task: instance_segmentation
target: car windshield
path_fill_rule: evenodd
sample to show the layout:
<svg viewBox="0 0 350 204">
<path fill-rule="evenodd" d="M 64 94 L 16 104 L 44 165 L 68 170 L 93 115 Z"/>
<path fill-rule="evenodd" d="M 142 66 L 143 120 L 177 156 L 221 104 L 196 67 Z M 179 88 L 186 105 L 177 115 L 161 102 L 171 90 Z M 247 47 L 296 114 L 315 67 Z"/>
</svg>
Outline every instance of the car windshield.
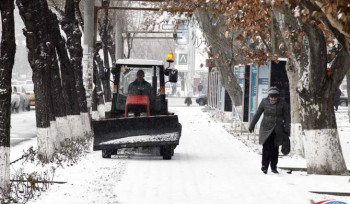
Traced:
<svg viewBox="0 0 350 204">
<path fill-rule="evenodd" d="M 22 86 L 24 87 L 24 88 L 27 93 L 33 93 L 34 91 L 34 85 L 32 84 L 27 84 Z"/>
</svg>

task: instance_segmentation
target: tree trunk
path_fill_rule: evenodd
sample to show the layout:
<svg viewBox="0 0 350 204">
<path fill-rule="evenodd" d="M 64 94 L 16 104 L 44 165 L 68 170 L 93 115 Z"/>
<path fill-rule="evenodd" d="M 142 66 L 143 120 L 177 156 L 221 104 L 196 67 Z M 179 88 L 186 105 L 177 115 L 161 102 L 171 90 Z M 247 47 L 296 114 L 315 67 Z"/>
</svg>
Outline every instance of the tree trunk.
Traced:
<svg viewBox="0 0 350 204">
<path fill-rule="evenodd" d="M 74 0 L 75 15 L 78 21 L 80 26 L 81 26 L 82 30 L 83 32 L 84 30 L 84 19 L 83 19 L 79 5 L 79 4 L 81 0 Z"/>
<path fill-rule="evenodd" d="M 210 14 L 202 11 L 196 12 L 196 16 L 201 23 L 200 27 L 208 43 L 211 47 L 211 52 L 216 54 L 220 54 L 219 58 L 215 59 L 215 63 L 218 69 L 221 76 L 221 82 L 223 86 L 228 93 L 236 109 L 240 112 L 242 105 L 242 90 L 238 82 L 238 81 L 234 75 L 233 70 L 231 66 L 236 64 L 234 57 L 233 59 L 234 54 L 232 48 L 233 44 L 233 40 L 224 37 L 220 32 L 220 25 L 215 25 L 215 23 L 211 22 Z"/>
<path fill-rule="evenodd" d="M 286 44 L 289 50 L 292 54 L 290 60 L 299 72 L 299 81 L 297 89 L 301 107 L 302 127 L 305 133 L 305 155 L 307 162 L 307 170 L 309 174 L 345 174 L 347 170 L 343 156 L 339 140 L 333 105 L 333 97 L 335 92 L 339 86 L 349 66 L 349 57 L 343 49 L 331 64 L 332 75 L 328 75 L 327 64 L 327 58 L 326 41 L 323 32 L 314 24 L 308 22 L 304 23 L 299 19 L 295 18 L 290 9 L 286 8 L 284 15 L 278 13 L 280 21 L 279 23 L 281 32 L 289 31 L 291 33 L 298 31 L 303 31 L 305 35 L 303 42 L 300 46 L 289 46 L 299 42 L 296 34 L 289 39 L 286 38 Z"/>
<path fill-rule="evenodd" d="M 73 67 L 75 82 L 75 86 L 77 94 L 77 98 L 79 103 L 79 107 L 81 116 L 81 120 L 83 127 L 83 134 L 91 135 L 92 133 L 89 115 L 88 113 L 85 89 L 83 85 L 82 72 L 82 60 L 83 54 L 82 50 L 81 41 L 82 34 L 79 28 L 79 26 L 74 14 L 74 0 L 66 0 L 65 11 L 65 15 L 61 23 L 62 26 L 62 30 L 66 33 L 67 37 L 67 43 L 69 52 L 71 59 L 71 63 Z M 77 125 L 79 126 L 79 121 L 77 121 Z"/>
<path fill-rule="evenodd" d="M 305 152 L 307 163 L 307 170 L 309 174 L 333 174 L 338 175 L 345 174 L 347 170 L 340 145 L 337 127 L 336 128 L 335 115 L 333 105 L 333 98 L 323 99 L 316 97 L 309 100 L 301 99 L 302 103 L 301 104 L 306 107 L 302 114 L 305 119 L 304 123 L 305 141 Z"/>
<path fill-rule="evenodd" d="M 297 87 L 299 79 L 297 71 L 291 62 L 287 62 L 287 73 L 289 81 L 290 94 L 291 124 L 291 132 L 290 130 L 291 138 L 291 154 L 297 156 L 305 157 L 304 146 L 304 138 L 305 136 L 303 130 L 302 132 L 300 109 L 299 98 L 297 94 Z"/>
<path fill-rule="evenodd" d="M 33 72 L 33 79 L 36 104 L 36 116 L 37 130 L 38 148 L 39 154 L 44 160 L 53 158 L 54 148 L 52 134 L 50 127 L 50 120 L 54 120 L 52 113 L 51 93 L 49 88 L 51 83 L 49 79 L 50 78 L 51 60 L 49 47 L 51 46 L 48 31 L 49 26 L 46 15 L 48 8 L 46 0 L 33 1 L 25 0 L 17 0 L 17 5 L 26 28 L 22 31 L 26 37 L 28 52 L 28 59 Z"/>
<path fill-rule="evenodd" d="M 63 142 L 64 140 L 72 137 L 72 132 L 68 120 L 67 115 L 74 115 L 74 113 L 79 116 L 79 109 L 78 104 L 74 98 L 72 92 L 76 93 L 75 88 L 70 82 L 74 81 L 73 71 L 70 74 L 67 67 L 71 67 L 65 45 L 65 41 L 60 34 L 59 23 L 56 15 L 50 11 L 49 12 L 51 40 L 53 45 L 55 49 L 51 51 L 58 54 L 54 53 L 55 57 L 53 63 L 54 65 L 51 74 L 51 80 L 53 84 L 52 94 L 53 100 L 53 106 L 55 114 L 58 137 L 58 142 Z M 60 66 L 59 68 L 57 58 L 59 59 Z M 75 109 L 73 108 L 75 103 Z"/>
<path fill-rule="evenodd" d="M 113 37 L 114 35 L 115 37 L 115 33 L 113 32 L 113 28 L 114 27 L 110 26 L 108 37 L 108 44 L 109 56 L 111 57 L 112 63 L 112 67 L 115 67 L 116 65 L 116 46 L 115 41 Z"/>
<path fill-rule="evenodd" d="M 126 38 L 127 42 L 127 54 L 126 58 L 129 59 L 131 55 L 131 53 L 133 46 L 134 35 L 129 33 L 127 33 L 127 40 Z"/>
<path fill-rule="evenodd" d="M 347 94 L 348 100 L 348 109 L 349 123 L 350 121 L 350 107 L 349 102 L 350 102 L 349 98 L 350 90 L 350 70 L 349 70 L 346 75 L 347 83 L 347 90 L 348 96 Z"/>
<path fill-rule="evenodd" d="M 102 45 L 103 57 L 103 62 L 104 64 L 102 72 L 100 69 L 100 73 L 104 73 L 109 77 L 107 78 L 102 80 L 103 87 L 104 93 L 103 91 L 105 102 L 105 111 L 109 112 L 111 109 L 111 96 L 112 96 L 110 84 L 110 72 L 109 53 L 109 46 L 108 41 L 109 43 L 108 30 L 109 21 L 108 16 L 108 10 L 105 10 L 104 15 L 102 22 L 103 23 L 100 23 L 101 28 L 100 29 L 100 33 Z"/>
<path fill-rule="evenodd" d="M 10 130 L 11 102 L 11 83 L 12 71 L 14 63 L 16 47 L 15 40 L 14 13 L 14 0 L 2 0 L 0 3 L 0 8 L 2 24 L 2 31 L 0 49 L 0 111 L 0 170 L 0 196 L 2 191 L 6 193 L 9 189 L 10 173 Z"/>
<path fill-rule="evenodd" d="M 64 102 L 66 108 L 67 122 L 69 126 L 69 130 L 64 130 L 71 133 L 67 138 L 77 138 L 83 135 L 82 127 L 82 123 L 80 115 L 79 101 L 76 99 L 78 98 L 76 89 L 75 84 L 75 80 L 73 67 L 69 58 L 66 46 L 66 42 L 64 38 L 60 34 L 59 26 L 52 26 L 57 31 L 52 31 L 55 35 L 55 44 L 60 63 L 60 70 L 62 81 L 61 80 L 62 87 L 62 91 Z M 62 123 L 66 123 L 63 120 Z"/>
<path fill-rule="evenodd" d="M 94 78 L 93 78 L 95 86 L 93 93 L 93 99 L 92 114 L 92 118 L 95 120 L 97 120 L 105 118 L 105 109 L 103 96 L 102 92 L 101 81 L 99 75 L 99 74 L 96 63 L 95 62 L 93 67 L 94 69 L 94 75 L 93 73 Z"/>
</svg>

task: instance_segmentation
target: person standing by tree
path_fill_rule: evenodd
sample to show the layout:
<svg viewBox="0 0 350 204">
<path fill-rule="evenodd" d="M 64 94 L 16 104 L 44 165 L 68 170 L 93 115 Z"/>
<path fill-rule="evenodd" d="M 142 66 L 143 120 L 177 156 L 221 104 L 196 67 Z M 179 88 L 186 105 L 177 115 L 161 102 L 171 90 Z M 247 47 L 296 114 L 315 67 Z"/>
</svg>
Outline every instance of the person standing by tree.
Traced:
<svg viewBox="0 0 350 204">
<path fill-rule="evenodd" d="M 201 94 L 203 89 L 203 85 L 200 83 L 202 82 L 200 82 L 197 88 L 198 88 L 199 95 L 200 94 Z"/>
<path fill-rule="evenodd" d="M 336 112 L 338 109 L 338 108 L 340 100 L 341 93 L 342 93 L 340 89 L 338 88 L 334 95 L 334 105 Z"/>
<path fill-rule="evenodd" d="M 251 122 L 249 128 L 249 132 L 253 132 L 254 128 L 263 112 L 265 114 L 261 123 L 259 134 L 259 144 L 263 145 L 262 160 L 262 166 L 261 170 L 266 174 L 268 170 L 269 164 L 273 173 L 279 173 L 277 170 L 278 157 L 279 151 L 279 147 L 282 143 L 283 137 L 288 137 L 290 130 L 290 115 L 289 108 L 287 102 L 283 99 L 279 97 L 279 89 L 276 87 L 271 87 L 268 91 L 268 97 L 263 99 L 259 105 L 258 109 Z"/>
</svg>

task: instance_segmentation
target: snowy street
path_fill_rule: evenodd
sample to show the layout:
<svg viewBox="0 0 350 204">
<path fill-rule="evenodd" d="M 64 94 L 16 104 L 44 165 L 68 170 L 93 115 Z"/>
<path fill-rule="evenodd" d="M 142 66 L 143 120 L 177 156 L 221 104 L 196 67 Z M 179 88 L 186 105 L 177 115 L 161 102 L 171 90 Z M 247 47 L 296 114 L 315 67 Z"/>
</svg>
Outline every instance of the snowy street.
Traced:
<svg viewBox="0 0 350 204">
<path fill-rule="evenodd" d="M 22 142 L 27 141 L 31 139 L 36 137 L 36 125 L 35 110 L 32 110 L 28 112 L 22 112 L 15 114 L 11 114 L 11 132 L 10 139 L 11 147 L 13 147 L 17 145 Z"/>
<path fill-rule="evenodd" d="M 150 154 L 145 151 L 137 151 L 132 154 L 118 154 L 109 159 L 102 159 L 101 151 L 91 152 L 74 166 L 56 169 L 54 181 L 63 181 L 68 183 L 53 185 L 36 200 L 29 201 L 33 204 L 60 204 L 65 203 L 78 204 L 97 203 L 102 204 L 113 203 L 134 204 L 145 203 L 153 204 L 202 203 L 206 204 L 217 203 L 291 203 L 310 203 L 310 200 L 319 201 L 327 199 L 336 199 L 350 203 L 350 197 L 331 196 L 309 193 L 310 190 L 316 190 L 322 187 L 334 187 L 344 191 L 350 191 L 349 176 L 307 176 L 305 172 L 295 172 L 288 174 L 281 169 L 279 174 L 274 174 L 269 171 L 267 175 L 261 173 L 261 155 L 251 150 L 240 141 L 224 130 L 222 123 L 214 122 L 207 113 L 202 111 L 202 107 L 169 107 L 170 111 L 174 111 L 179 116 L 179 120 L 183 126 L 180 144 L 176 149 L 172 160 L 163 160 L 161 156 L 156 156 L 157 150 Z M 282 158 L 279 163 L 284 163 Z M 20 147 L 15 147 L 13 151 Z"/>
</svg>

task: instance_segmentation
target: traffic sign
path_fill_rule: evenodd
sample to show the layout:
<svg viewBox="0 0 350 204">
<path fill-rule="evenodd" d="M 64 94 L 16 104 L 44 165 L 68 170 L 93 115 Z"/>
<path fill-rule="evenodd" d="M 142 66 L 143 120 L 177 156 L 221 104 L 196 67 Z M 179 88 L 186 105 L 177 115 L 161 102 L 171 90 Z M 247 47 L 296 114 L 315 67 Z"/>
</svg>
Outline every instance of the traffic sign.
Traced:
<svg viewBox="0 0 350 204">
<path fill-rule="evenodd" d="M 184 53 L 180 54 L 179 53 L 179 58 L 178 65 L 187 65 L 188 63 L 188 54 L 182 54 Z"/>
</svg>

